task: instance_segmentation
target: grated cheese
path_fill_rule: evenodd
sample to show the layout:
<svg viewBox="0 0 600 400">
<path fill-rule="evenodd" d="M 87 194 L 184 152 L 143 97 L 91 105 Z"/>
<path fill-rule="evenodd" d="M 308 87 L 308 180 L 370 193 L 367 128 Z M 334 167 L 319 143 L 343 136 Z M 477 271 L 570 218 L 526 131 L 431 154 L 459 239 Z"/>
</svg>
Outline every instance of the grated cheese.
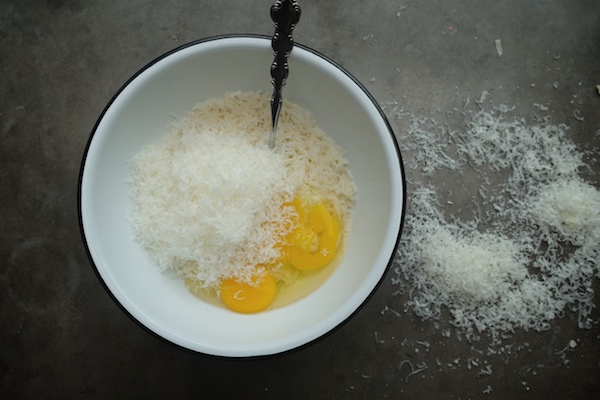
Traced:
<svg viewBox="0 0 600 400">
<path fill-rule="evenodd" d="M 493 300 L 510 289 L 514 282 L 520 282 L 527 276 L 527 270 L 524 262 L 522 251 L 517 244 L 510 240 L 492 233 L 466 232 L 462 230 L 456 230 L 452 231 L 450 226 L 445 226 L 434 220 L 430 222 L 434 228 L 421 244 L 424 271 L 432 281 L 441 290 L 451 293 L 455 296 L 471 297 L 476 301 L 488 301 Z"/>
<path fill-rule="evenodd" d="M 533 199 L 529 212 L 531 221 L 541 228 L 549 231 L 545 234 L 550 235 L 550 231 L 556 232 L 560 240 L 577 246 L 592 247 L 600 244 L 600 192 L 592 186 L 579 180 L 560 180 L 543 187 L 538 195 Z"/>
<path fill-rule="evenodd" d="M 278 240 L 291 230 L 294 208 L 284 206 L 296 196 L 312 201 L 325 201 L 337 210 L 343 220 L 348 220 L 356 191 L 343 151 L 317 127 L 308 112 L 289 102 L 284 103 L 278 125 L 278 145 L 273 151 L 267 147 L 266 138 L 270 124 L 269 99 L 265 94 L 236 92 L 197 105 L 185 118 L 175 124 L 169 134 L 160 142 L 144 147 L 133 159 L 131 165 L 131 220 L 137 242 L 142 244 L 150 258 L 163 271 L 174 275 L 199 281 L 206 288 L 217 288 L 222 279 L 232 277 L 249 284 L 257 266 L 273 264 L 279 257 Z M 272 271 L 276 279 L 287 280 L 297 276 L 280 265 L 281 271 Z M 259 274 L 266 267 L 259 267 Z"/>
<path fill-rule="evenodd" d="M 409 204 L 403 235 L 394 263 L 392 284 L 400 286 L 399 293 L 409 293 L 404 307 L 424 319 L 440 319 L 445 309 L 450 313 L 450 322 L 471 341 L 483 332 L 489 333 L 493 344 L 499 344 L 508 332 L 531 329 L 541 331 L 550 329 L 552 320 L 564 315 L 566 308 L 578 313 L 579 328 L 589 328 L 593 325 L 590 316 L 594 307 L 591 280 L 600 276 L 599 256 L 600 232 L 600 190 L 580 178 L 579 173 L 584 170 L 583 153 L 566 136 L 568 126 L 552 124 L 549 117 L 538 118 L 534 124 L 528 124 L 524 119 L 511 116 L 512 109 L 503 105 L 488 111 L 477 101 L 477 111 L 454 110 L 466 118 L 465 128 L 456 130 L 438 125 L 433 118 L 414 117 L 400 142 L 412 157 L 406 166 L 422 174 L 425 179 L 417 179 L 418 174 L 408 175 L 413 191 Z M 461 219 L 445 210 L 440 204 L 453 204 L 426 182 L 442 169 L 461 174 L 455 179 L 472 179 L 474 170 L 479 200 L 460 210 Z M 396 106 L 387 110 L 398 120 L 408 116 Z M 500 184 L 492 184 L 491 176 L 505 178 Z M 567 245 L 575 247 L 567 252 Z"/>
</svg>

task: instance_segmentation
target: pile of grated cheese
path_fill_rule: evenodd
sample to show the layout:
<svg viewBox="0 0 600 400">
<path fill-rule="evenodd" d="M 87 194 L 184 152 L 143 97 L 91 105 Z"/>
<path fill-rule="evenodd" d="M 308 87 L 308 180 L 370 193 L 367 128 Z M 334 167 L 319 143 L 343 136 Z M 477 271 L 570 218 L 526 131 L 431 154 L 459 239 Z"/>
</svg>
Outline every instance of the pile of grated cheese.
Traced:
<svg viewBox="0 0 600 400">
<path fill-rule="evenodd" d="M 550 329 L 552 320 L 563 316 L 567 309 L 578 313 L 579 328 L 590 328 L 594 322 L 591 317 L 594 306 L 593 280 L 600 277 L 600 190 L 579 176 L 585 168 L 584 153 L 567 138 L 567 126 L 554 124 L 547 118 L 540 118 L 532 124 L 511 115 L 512 110 L 504 105 L 487 111 L 479 104 L 478 111 L 455 110 L 467 120 L 464 128 L 455 130 L 439 125 L 431 118 L 411 118 L 410 126 L 399 140 L 409 158 L 406 165 L 413 171 L 409 183 L 413 188 L 401 241 L 394 263 L 393 284 L 399 286 L 398 294 L 409 293 L 404 309 L 411 309 L 423 319 L 440 319 L 447 310 L 452 324 L 471 341 L 486 332 L 497 345 L 505 333 L 530 329 L 541 331 Z M 442 197 L 449 191 L 442 191 L 428 183 L 449 170 L 457 183 L 462 179 L 476 179 L 470 202 L 454 213 L 445 205 L 453 203 Z M 386 106 L 390 117 L 399 120 L 410 115 L 394 103 Z"/>
<path fill-rule="evenodd" d="M 279 258 L 278 240 L 286 235 L 292 227 L 294 208 L 284 204 L 298 197 L 311 201 L 327 201 L 347 222 L 357 193 L 343 150 L 318 128 L 308 112 L 295 104 L 284 102 L 278 125 L 278 141 L 275 149 L 269 149 L 266 140 L 270 131 L 269 97 L 259 92 L 235 92 L 199 104 L 184 118 L 176 123 L 164 139 L 141 149 L 131 161 L 131 221 L 136 239 L 144 248 L 152 261 L 163 271 L 180 277 L 194 279 L 206 288 L 217 288 L 222 279 L 231 277 L 250 283 L 258 265 L 260 271 Z M 278 278 L 285 280 L 288 275 L 284 270 L 271 272 Z"/>
</svg>

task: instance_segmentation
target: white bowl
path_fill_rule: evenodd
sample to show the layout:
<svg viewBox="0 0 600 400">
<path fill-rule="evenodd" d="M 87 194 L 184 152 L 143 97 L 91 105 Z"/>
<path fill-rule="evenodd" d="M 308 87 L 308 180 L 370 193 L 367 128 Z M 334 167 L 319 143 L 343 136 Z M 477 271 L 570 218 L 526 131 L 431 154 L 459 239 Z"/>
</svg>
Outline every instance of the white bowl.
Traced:
<svg viewBox="0 0 600 400">
<path fill-rule="evenodd" d="M 283 92 L 285 98 L 302 106 L 311 112 L 320 128 L 346 150 L 358 192 L 342 262 L 324 284 L 304 298 L 286 306 L 251 315 L 238 314 L 202 301 L 188 293 L 181 281 L 164 276 L 148 260 L 134 238 L 128 220 L 130 203 L 127 181 L 130 175 L 128 161 L 145 144 L 157 141 L 166 135 L 174 115 L 183 116 L 198 103 L 224 94 L 229 91 L 271 91 L 269 68 L 273 58 L 270 37 L 248 35 L 230 35 L 205 39 L 182 46 L 153 61 L 132 77 L 112 99 L 101 115 L 90 138 L 82 163 L 79 187 L 79 214 L 83 237 L 90 257 L 102 282 L 113 297 L 134 319 L 159 336 L 181 347 L 206 354 L 230 357 L 247 357 L 277 354 L 303 346 L 327 334 L 347 320 L 365 303 L 384 277 L 398 244 L 405 211 L 405 182 L 400 153 L 392 130 L 379 106 L 365 88 L 339 65 L 307 47 L 296 45 L 289 59 L 290 74 Z"/>
</svg>

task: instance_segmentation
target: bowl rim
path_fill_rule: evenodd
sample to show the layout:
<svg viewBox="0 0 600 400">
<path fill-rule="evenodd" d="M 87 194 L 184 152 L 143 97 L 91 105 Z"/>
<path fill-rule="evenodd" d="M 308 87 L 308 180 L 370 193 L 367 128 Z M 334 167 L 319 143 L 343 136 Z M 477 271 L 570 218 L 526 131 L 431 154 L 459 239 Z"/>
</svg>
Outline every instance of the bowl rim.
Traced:
<svg viewBox="0 0 600 400">
<path fill-rule="evenodd" d="M 87 238 L 83 221 L 82 198 L 82 186 L 89 150 L 98 128 L 108 111 L 119 96 L 137 77 L 162 60 L 185 49 L 201 44 L 220 40 L 241 39 L 258 39 L 271 41 L 272 37 L 267 35 L 246 33 L 234 33 L 210 36 L 188 42 L 172 49 L 155 58 L 139 69 L 119 87 L 103 109 L 96 121 L 86 143 L 81 161 L 77 186 L 77 201 L 79 229 L 88 259 L 99 281 L 114 303 L 132 320 L 153 336 L 175 347 L 194 354 L 221 359 L 256 359 L 273 357 L 298 351 L 326 338 L 342 327 L 358 313 L 374 295 L 389 272 L 398 248 L 405 220 L 407 205 L 407 187 L 404 164 L 397 139 L 387 117 L 379 104 L 365 86 L 347 70 L 337 62 L 318 51 L 295 41 L 294 46 L 302 49 L 316 56 L 329 63 L 349 78 L 364 94 L 371 101 L 385 125 L 393 145 L 400 169 L 402 201 L 402 206 L 399 223 L 393 248 L 389 259 L 379 279 L 361 303 L 343 320 L 319 336 L 297 346 L 281 351 L 268 354 L 254 355 L 219 355 L 202 352 L 198 350 L 191 349 L 166 338 L 154 331 L 137 319 L 115 296 L 103 278 L 93 257 Z"/>
</svg>

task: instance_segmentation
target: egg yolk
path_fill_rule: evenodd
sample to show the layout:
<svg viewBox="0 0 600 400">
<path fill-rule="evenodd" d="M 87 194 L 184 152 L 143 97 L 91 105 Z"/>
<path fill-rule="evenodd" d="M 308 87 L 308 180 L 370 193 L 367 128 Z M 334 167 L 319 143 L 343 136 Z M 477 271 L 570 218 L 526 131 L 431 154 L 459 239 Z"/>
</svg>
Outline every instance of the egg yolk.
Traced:
<svg viewBox="0 0 600 400">
<path fill-rule="evenodd" d="M 272 303 L 276 293 L 276 281 L 270 274 L 257 277 L 253 280 L 254 286 L 248 283 L 236 281 L 235 279 L 224 279 L 221 284 L 221 298 L 225 305 L 232 310 L 243 313 L 252 313 L 264 310 Z"/>
<path fill-rule="evenodd" d="M 296 200 L 291 204 L 295 207 L 298 214 L 298 218 L 296 226 L 285 240 L 286 244 L 282 250 L 285 254 L 284 258 L 299 270 L 310 271 L 318 269 L 326 265 L 332 261 L 336 254 L 340 235 L 339 223 L 336 217 L 332 216 L 325 204 L 319 203 L 309 208 L 307 213 L 305 208 L 300 201 Z"/>
</svg>

